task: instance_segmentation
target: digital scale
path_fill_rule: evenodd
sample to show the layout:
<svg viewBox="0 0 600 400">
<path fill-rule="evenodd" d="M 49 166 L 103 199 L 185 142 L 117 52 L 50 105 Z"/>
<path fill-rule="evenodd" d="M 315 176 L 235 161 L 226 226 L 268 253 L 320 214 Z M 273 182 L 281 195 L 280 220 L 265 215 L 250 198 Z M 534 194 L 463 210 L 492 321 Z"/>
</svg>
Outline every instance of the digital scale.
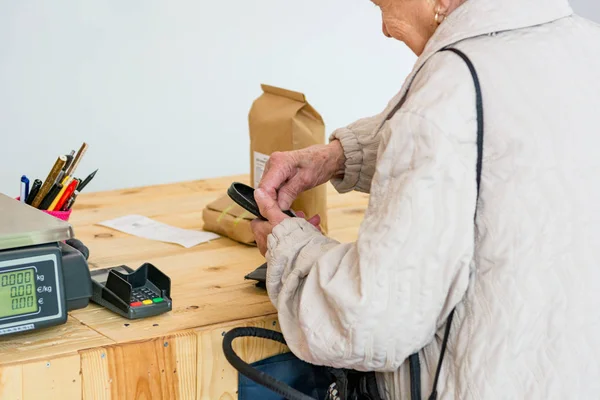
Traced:
<svg viewBox="0 0 600 400">
<path fill-rule="evenodd" d="M 35 330 L 66 323 L 68 311 L 87 307 L 92 294 L 92 286 L 87 261 L 79 251 L 63 242 L 73 238 L 73 231 L 70 224 L 4 195 L 0 194 L 0 336 Z"/>
<path fill-rule="evenodd" d="M 126 266 L 95 270 L 90 273 L 87 261 L 87 249 L 76 241 L 70 224 L 0 193 L 0 336 L 35 330 L 66 323 L 69 311 L 87 307 L 90 300 L 128 319 L 146 318 L 171 311 L 172 307 L 170 278 L 153 265 L 146 263 L 135 271 Z M 75 248 L 64 242 L 74 243 Z"/>
</svg>

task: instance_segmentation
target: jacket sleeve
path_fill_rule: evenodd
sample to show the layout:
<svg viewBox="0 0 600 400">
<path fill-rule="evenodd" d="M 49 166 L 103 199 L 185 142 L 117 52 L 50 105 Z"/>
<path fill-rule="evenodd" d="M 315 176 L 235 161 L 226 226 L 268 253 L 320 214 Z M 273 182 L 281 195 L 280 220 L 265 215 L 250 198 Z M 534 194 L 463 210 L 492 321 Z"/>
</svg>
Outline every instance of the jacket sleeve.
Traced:
<svg viewBox="0 0 600 400">
<path fill-rule="evenodd" d="M 378 148 L 380 143 L 380 132 L 377 128 L 379 127 L 386 115 L 383 113 L 378 115 L 361 119 L 345 127 L 335 130 L 330 137 L 330 141 L 335 139 L 339 140 L 342 146 L 346 160 L 343 177 L 331 179 L 331 183 L 339 193 L 346 193 L 354 190 L 366 193 L 369 193 L 375 169 Z"/>
<path fill-rule="evenodd" d="M 421 349 L 431 341 L 450 311 L 462 298 L 468 285 L 469 268 L 473 253 L 476 192 L 475 168 L 476 158 L 475 136 L 472 140 L 459 139 L 444 133 L 434 124 L 415 113 L 400 111 L 390 122 L 390 131 L 382 136 L 382 149 L 373 180 L 369 205 L 356 242 L 343 244 L 324 236 L 303 219 L 291 218 L 276 226 L 268 239 L 268 265 L 267 287 L 270 298 L 277 309 L 281 328 L 290 349 L 300 358 L 312 364 L 372 371 L 396 371 L 409 355 Z"/>
</svg>

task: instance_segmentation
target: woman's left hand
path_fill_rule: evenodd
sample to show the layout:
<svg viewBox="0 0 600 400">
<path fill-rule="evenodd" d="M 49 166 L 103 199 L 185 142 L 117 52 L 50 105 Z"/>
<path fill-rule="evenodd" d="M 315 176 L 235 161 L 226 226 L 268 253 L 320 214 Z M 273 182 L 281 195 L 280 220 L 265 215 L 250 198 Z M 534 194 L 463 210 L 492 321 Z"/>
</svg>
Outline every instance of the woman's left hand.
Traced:
<svg viewBox="0 0 600 400">
<path fill-rule="evenodd" d="M 251 225 L 255 238 L 255 240 L 261 254 L 264 256 L 267 250 L 267 241 L 268 235 L 272 233 L 273 228 L 284 220 L 290 217 L 282 212 L 276 201 L 269 196 L 265 194 L 263 190 L 257 189 L 255 192 L 255 199 L 259 208 L 260 212 L 267 220 L 256 219 L 252 221 Z M 320 229 L 320 216 L 316 215 L 308 220 L 311 224 Z M 301 212 L 297 212 L 296 215 L 301 218 L 305 218 L 305 214 Z"/>
</svg>

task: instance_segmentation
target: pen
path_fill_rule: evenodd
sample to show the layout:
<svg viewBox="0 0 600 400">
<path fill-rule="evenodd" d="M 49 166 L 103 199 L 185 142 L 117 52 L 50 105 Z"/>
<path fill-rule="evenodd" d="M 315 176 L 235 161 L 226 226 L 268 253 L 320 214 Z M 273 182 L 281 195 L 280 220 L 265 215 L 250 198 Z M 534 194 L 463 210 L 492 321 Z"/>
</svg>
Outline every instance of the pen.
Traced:
<svg viewBox="0 0 600 400">
<path fill-rule="evenodd" d="M 64 169 L 60 171 L 59 174 L 56 179 L 55 183 L 57 182 L 62 183 L 63 179 L 64 179 L 65 173 Z"/>
<path fill-rule="evenodd" d="M 20 201 L 24 203 L 25 203 L 27 198 L 29 194 L 29 184 L 30 182 L 28 178 L 24 175 L 21 177 L 20 194 Z"/>
<path fill-rule="evenodd" d="M 67 200 L 71 198 L 73 194 L 77 187 L 78 183 L 76 180 L 72 180 L 66 189 L 65 191 L 64 189 L 62 195 L 56 196 L 58 197 L 57 198 L 60 196 L 60 198 L 56 204 L 55 206 L 51 206 L 50 210 L 53 211 L 60 211 L 63 207 L 67 201 Z"/>
<path fill-rule="evenodd" d="M 63 212 L 70 210 L 69 209 L 72 205 L 74 201 L 73 197 L 72 197 L 68 199 L 66 203 L 65 203 L 60 211 L 64 211 Z"/>
<path fill-rule="evenodd" d="M 80 162 L 87 149 L 88 145 L 84 142 L 76 155 L 73 161 L 69 167 L 66 172 L 66 176 L 67 175 L 73 176 L 75 170 Z"/>
<path fill-rule="evenodd" d="M 56 183 L 47 194 L 43 199 L 38 208 L 41 210 L 48 210 L 48 208 L 52 203 L 54 199 L 57 195 L 62 189 L 63 185 L 60 183 Z"/>
<path fill-rule="evenodd" d="M 93 172 L 81 182 L 77 188 L 77 189 L 80 193 L 89 183 L 95 176 L 98 171 L 98 169 Z"/>
<path fill-rule="evenodd" d="M 51 211 L 55 211 L 55 209 L 58 204 L 58 203 L 70 184 L 73 180 L 73 178 L 69 176 L 66 176 L 61 183 L 62 187 L 61 189 L 53 199 L 51 203 L 46 210 Z"/>
<path fill-rule="evenodd" d="M 36 196 L 40 189 L 42 185 L 42 181 L 38 179 L 35 179 L 31 187 L 31 189 L 28 196 L 27 195 L 26 204 L 31 205 L 33 200 Z"/>
<path fill-rule="evenodd" d="M 70 166 L 74 159 L 75 152 L 76 151 L 72 150 L 71 151 L 67 156 L 66 154 L 67 160 L 67 161 L 63 169 L 64 172 L 65 170 L 65 173 Z"/>
<path fill-rule="evenodd" d="M 76 189 L 71 197 L 63 207 L 62 209 L 63 211 L 67 211 L 71 209 L 79 193 Z"/>
<path fill-rule="evenodd" d="M 67 160 L 66 156 L 63 155 L 58 157 L 53 167 L 35 197 L 32 201 L 31 206 L 38 208 L 49 192 L 52 188 L 60 172 Z"/>
</svg>

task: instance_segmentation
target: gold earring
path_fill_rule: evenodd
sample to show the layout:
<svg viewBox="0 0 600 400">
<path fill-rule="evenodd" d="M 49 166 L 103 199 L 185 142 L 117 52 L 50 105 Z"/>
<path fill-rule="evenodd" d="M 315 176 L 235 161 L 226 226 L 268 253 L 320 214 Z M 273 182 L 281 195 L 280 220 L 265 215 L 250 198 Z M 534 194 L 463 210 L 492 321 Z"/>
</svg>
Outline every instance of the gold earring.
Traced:
<svg viewBox="0 0 600 400">
<path fill-rule="evenodd" d="M 441 8 L 437 6 L 435 16 L 434 18 L 436 23 L 439 25 L 445 20 L 446 16 L 443 12 L 442 14 Z"/>
</svg>

